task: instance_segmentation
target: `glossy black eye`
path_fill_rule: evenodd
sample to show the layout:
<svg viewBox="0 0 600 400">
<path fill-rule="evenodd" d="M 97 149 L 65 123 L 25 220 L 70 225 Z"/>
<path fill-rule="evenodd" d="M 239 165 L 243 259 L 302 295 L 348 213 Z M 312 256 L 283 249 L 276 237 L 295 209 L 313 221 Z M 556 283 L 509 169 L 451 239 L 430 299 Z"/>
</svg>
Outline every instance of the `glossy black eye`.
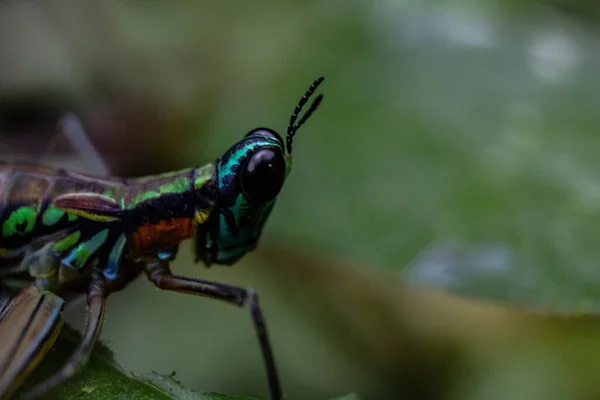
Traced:
<svg viewBox="0 0 600 400">
<path fill-rule="evenodd" d="M 285 178 L 285 171 L 286 167 L 284 158 L 280 152 L 274 149 L 265 148 L 257 151 L 250 157 L 241 169 L 240 178 L 240 185 L 247 199 L 251 204 L 258 205 L 263 204 L 275 198 L 281 189 Z"/>
<path fill-rule="evenodd" d="M 270 129 L 266 128 L 258 128 L 251 131 L 247 134 L 244 136 L 247 137 L 251 135 L 260 135 L 260 136 L 272 138 L 276 140 L 280 143 L 284 143 L 278 133 Z"/>
</svg>

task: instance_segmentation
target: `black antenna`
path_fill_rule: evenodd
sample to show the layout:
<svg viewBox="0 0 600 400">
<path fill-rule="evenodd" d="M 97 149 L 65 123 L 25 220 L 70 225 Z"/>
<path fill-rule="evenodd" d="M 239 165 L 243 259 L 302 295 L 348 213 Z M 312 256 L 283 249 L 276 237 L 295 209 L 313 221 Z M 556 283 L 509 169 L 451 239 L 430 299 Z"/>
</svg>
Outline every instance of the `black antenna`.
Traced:
<svg viewBox="0 0 600 400">
<path fill-rule="evenodd" d="M 291 154 L 293 137 L 299 129 L 308 119 L 317 108 L 323 99 L 323 94 L 318 95 L 312 103 L 307 111 L 300 120 L 296 122 L 299 113 L 320 84 L 322 83 L 325 78 L 323 77 L 319 77 L 314 81 L 306 92 L 302 97 L 292 113 L 288 127 L 286 140 L 287 144 L 287 152 Z"/>
</svg>

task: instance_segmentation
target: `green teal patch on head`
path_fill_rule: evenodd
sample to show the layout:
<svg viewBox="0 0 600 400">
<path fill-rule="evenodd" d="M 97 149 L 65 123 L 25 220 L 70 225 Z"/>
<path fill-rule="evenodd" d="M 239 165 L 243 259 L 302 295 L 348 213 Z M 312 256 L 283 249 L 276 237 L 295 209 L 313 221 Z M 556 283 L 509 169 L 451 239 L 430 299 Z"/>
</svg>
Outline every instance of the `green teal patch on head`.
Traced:
<svg viewBox="0 0 600 400">
<path fill-rule="evenodd" d="M 32 232 L 35 227 L 37 214 L 36 208 L 32 206 L 22 206 L 13 211 L 4 222 L 2 228 L 2 233 L 4 237 L 17 236 L 22 236 Z"/>
<path fill-rule="evenodd" d="M 219 174 L 219 185 L 221 186 L 225 184 L 228 179 L 233 179 L 242 166 L 249 154 L 260 148 L 266 148 L 283 149 L 281 139 L 279 141 L 272 137 L 255 135 L 251 133 L 247 137 L 232 147 L 218 162 Z"/>
<path fill-rule="evenodd" d="M 216 170 L 217 197 L 214 221 L 210 231 L 196 236 L 196 256 L 208 265 L 212 262 L 223 264 L 231 264 L 256 247 L 264 226 L 287 177 L 291 171 L 292 161 L 291 157 L 293 137 L 319 105 L 324 96 L 318 95 L 304 115 L 298 118 L 303 107 L 324 78 L 316 79 L 297 104 L 290 118 L 285 142 L 275 131 L 267 128 L 260 128 L 252 130 L 240 141 L 233 146 L 217 161 Z"/>
<path fill-rule="evenodd" d="M 286 178 L 285 144 L 277 133 L 269 129 L 261 128 L 252 131 L 224 154 L 217 163 L 218 198 L 217 202 L 219 206 L 218 227 L 214 237 L 217 247 L 214 261 L 221 263 L 232 263 L 256 246 L 264 225 Z"/>
<path fill-rule="evenodd" d="M 235 204 L 229 211 L 219 214 L 219 234 L 216 239 L 218 246 L 218 250 L 216 256 L 216 261 L 223 263 L 232 263 L 238 260 L 247 252 L 253 250 L 256 246 L 269 215 L 275 204 L 274 200 L 260 207 L 249 206 L 243 195 L 239 194 Z"/>
</svg>

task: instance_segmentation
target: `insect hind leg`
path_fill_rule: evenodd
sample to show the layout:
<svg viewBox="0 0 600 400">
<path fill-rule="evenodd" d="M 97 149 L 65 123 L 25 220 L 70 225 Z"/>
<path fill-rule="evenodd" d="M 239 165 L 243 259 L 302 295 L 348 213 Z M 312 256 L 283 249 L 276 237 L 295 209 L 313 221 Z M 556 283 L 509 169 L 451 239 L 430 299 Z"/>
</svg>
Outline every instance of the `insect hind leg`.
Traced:
<svg viewBox="0 0 600 400">
<path fill-rule="evenodd" d="M 106 306 L 106 299 L 108 294 L 102 279 L 92 279 L 89 286 L 87 296 L 87 324 L 81 341 L 69 359 L 62 367 L 59 371 L 46 380 L 40 383 L 19 398 L 23 400 L 31 400 L 46 394 L 77 373 L 87 362 L 99 337 L 103 324 Z"/>
<path fill-rule="evenodd" d="M 0 314 L 0 363 L 0 399 L 12 398 L 12 394 L 19 389 L 22 384 L 43 358 L 50 349 L 62 327 L 62 312 L 65 301 L 51 292 L 38 290 L 34 285 L 24 289 L 4 306 Z"/>
</svg>

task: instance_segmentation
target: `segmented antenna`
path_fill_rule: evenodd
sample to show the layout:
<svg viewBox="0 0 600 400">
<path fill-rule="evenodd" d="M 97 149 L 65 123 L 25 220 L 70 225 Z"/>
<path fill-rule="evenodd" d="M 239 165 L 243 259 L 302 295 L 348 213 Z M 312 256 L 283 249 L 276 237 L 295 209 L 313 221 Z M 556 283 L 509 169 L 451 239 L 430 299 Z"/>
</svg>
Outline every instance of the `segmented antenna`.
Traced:
<svg viewBox="0 0 600 400">
<path fill-rule="evenodd" d="M 317 108 L 323 99 L 323 95 L 321 94 L 317 96 L 301 119 L 297 122 L 298 115 L 308 100 L 314 93 L 318 86 L 322 83 L 325 78 L 323 77 L 319 77 L 314 81 L 296 106 L 291 116 L 287 131 L 286 143 L 287 145 L 287 152 L 291 154 L 293 137 L 299 129 L 308 119 Z"/>
</svg>

